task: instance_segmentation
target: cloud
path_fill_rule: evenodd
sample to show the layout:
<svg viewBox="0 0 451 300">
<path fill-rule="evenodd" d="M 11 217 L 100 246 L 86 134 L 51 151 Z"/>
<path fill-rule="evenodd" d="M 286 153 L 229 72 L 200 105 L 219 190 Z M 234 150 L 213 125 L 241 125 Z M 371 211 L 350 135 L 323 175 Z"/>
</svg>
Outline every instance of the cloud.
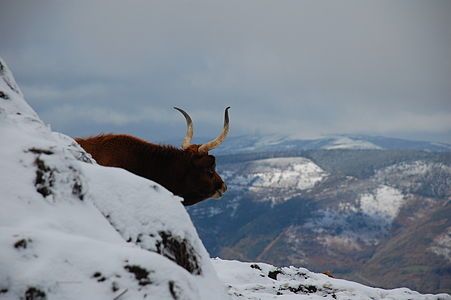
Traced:
<svg viewBox="0 0 451 300">
<path fill-rule="evenodd" d="M 182 106 L 194 116 L 199 133 L 206 136 L 214 135 L 220 127 L 223 107 L 231 105 L 232 134 L 261 132 L 298 135 L 308 137 L 334 133 L 410 134 L 417 132 L 425 138 L 432 137 L 451 142 L 451 125 L 445 120 L 451 112 L 451 59 L 451 3 L 447 1 L 364 2 L 351 0 L 330 3 L 314 1 L 140 1 L 80 1 L 76 2 L 46 1 L 10 2 L 0 15 L 0 32 L 4 57 L 12 68 L 28 99 L 55 129 L 76 135 L 88 129 L 76 123 L 78 119 L 90 124 L 93 133 L 108 125 L 123 132 L 134 130 L 163 137 L 177 135 L 179 117 L 172 112 L 172 106 Z"/>
</svg>

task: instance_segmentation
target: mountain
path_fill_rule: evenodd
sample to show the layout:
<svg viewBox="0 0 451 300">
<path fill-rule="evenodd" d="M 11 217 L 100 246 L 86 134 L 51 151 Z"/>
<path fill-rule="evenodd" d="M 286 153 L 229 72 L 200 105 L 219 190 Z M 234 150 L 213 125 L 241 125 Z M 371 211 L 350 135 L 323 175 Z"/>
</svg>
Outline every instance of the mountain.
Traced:
<svg viewBox="0 0 451 300">
<path fill-rule="evenodd" d="M 317 272 L 330 271 L 337 277 L 385 288 L 404 286 L 424 292 L 451 292 L 451 152 L 432 143 L 403 143 L 395 139 L 376 138 L 372 139 L 360 137 L 359 143 L 346 137 L 346 143 L 339 143 L 335 140 L 319 140 L 308 143 L 290 140 L 256 139 L 250 143 L 248 138 L 240 144 L 232 140 L 234 154 L 220 154 L 217 158 L 219 172 L 230 188 L 222 200 L 205 202 L 190 208 L 189 212 L 202 240 L 210 254 L 226 259 L 236 259 L 244 261 L 261 261 L 276 265 L 289 265 L 306 267 Z M 394 145 L 389 146 L 389 141 L 394 141 Z M 363 146 L 355 149 L 357 144 Z"/>
<path fill-rule="evenodd" d="M 122 169 L 98 166 L 91 158 L 72 138 L 50 130 L 24 100 L 21 92 L 5 63 L 0 59 L 0 153 L 0 299 L 46 300 L 51 299 L 111 299 L 118 300 L 151 299 L 315 299 L 421 299 L 428 300 L 451 299 L 448 294 L 426 295 L 404 288 L 389 290 L 378 289 L 314 273 L 302 268 L 276 267 L 268 264 L 210 259 L 180 199 L 152 181 L 136 176 Z M 327 175 L 304 159 L 298 159 L 294 171 L 299 167 L 317 175 L 316 181 L 306 180 L 297 187 L 308 190 Z M 266 165 L 271 168 L 291 168 L 282 159 Z M 432 252 L 442 253 L 443 239 L 437 239 Z M 294 175 L 287 178 L 286 184 L 291 183 Z"/>
<path fill-rule="evenodd" d="M 254 135 L 256 136 L 245 135 L 227 138 L 229 139 L 216 150 L 217 155 L 243 153 L 282 152 L 287 154 L 305 150 L 328 150 L 337 149 L 360 150 L 414 150 L 430 152 L 451 152 L 451 144 L 422 141 L 417 141 L 378 136 L 358 135 L 339 135 L 326 137 L 315 139 L 296 139 L 288 137 L 274 135 L 268 136 Z"/>
</svg>

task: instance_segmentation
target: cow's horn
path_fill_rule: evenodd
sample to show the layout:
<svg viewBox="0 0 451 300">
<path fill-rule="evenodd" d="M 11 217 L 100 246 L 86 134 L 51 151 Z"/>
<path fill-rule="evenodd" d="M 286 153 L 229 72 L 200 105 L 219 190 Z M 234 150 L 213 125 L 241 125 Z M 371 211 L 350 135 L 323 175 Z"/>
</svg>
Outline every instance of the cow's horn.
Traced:
<svg viewBox="0 0 451 300">
<path fill-rule="evenodd" d="M 191 141 L 193 136 L 193 125 L 191 117 L 183 110 L 177 107 L 174 107 L 174 110 L 175 109 L 182 113 L 186 120 L 187 126 L 187 131 L 182 143 L 182 149 L 186 149 L 191 145 Z"/>
<path fill-rule="evenodd" d="M 220 135 L 213 140 L 201 145 L 198 149 L 198 152 L 205 153 L 206 153 L 210 150 L 217 147 L 218 146 L 224 141 L 228 133 L 229 129 L 229 118 L 228 111 L 231 107 L 227 107 L 225 110 L 224 122 L 224 126 L 222 131 Z"/>
</svg>

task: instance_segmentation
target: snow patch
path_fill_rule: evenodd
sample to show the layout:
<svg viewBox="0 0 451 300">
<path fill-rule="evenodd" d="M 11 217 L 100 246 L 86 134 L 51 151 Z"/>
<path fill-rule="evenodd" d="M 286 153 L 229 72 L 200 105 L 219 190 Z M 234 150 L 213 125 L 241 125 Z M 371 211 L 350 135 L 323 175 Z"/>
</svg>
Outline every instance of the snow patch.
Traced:
<svg viewBox="0 0 451 300">
<path fill-rule="evenodd" d="M 339 235 L 333 235 L 325 234 L 317 237 L 317 240 L 323 245 L 329 248 L 335 249 L 346 250 L 344 251 L 349 250 L 353 251 L 354 250 L 358 251 L 363 250 L 361 246 L 358 242 L 358 238 L 349 234 L 347 235 L 343 234 Z"/>
<path fill-rule="evenodd" d="M 332 142 L 327 145 L 322 147 L 322 149 L 332 150 L 339 149 L 366 149 L 364 150 L 373 149 L 384 149 L 370 142 L 362 140 L 346 137 L 338 137 L 340 138 L 335 138 Z"/>
<path fill-rule="evenodd" d="M 299 233 L 302 234 L 302 230 L 307 230 L 316 234 L 318 242 L 331 249 L 354 250 L 359 251 L 365 247 L 379 244 L 380 240 L 384 238 L 386 234 L 391 227 L 394 219 L 398 216 L 399 211 L 406 201 L 404 195 L 398 190 L 388 186 L 382 185 L 370 193 L 361 194 L 357 199 L 351 201 L 338 203 L 337 209 L 331 209 L 319 210 L 317 217 L 305 223 Z"/>
<path fill-rule="evenodd" d="M 255 193 L 259 194 L 260 201 L 269 201 L 274 204 L 288 200 L 304 191 L 308 190 L 312 188 L 327 177 L 327 173 L 310 160 L 302 157 L 290 157 L 286 158 L 275 158 L 253 161 L 239 168 L 239 172 L 235 166 L 231 166 L 223 172 L 223 178 L 227 181 L 229 186 L 241 189 L 246 188 Z"/>
<path fill-rule="evenodd" d="M 405 202 L 405 199 L 402 193 L 398 190 L 394 188 L 387 186 L 383 185 L 378 188 L 371 194 L 364 194 L 360 196 L 360 207 L 361 211 L 369 215 L 379 216 L 385 219 L 391 223 L 397 216 L 402 206 Z"/>
<path fill-rule="evenodd" d="M 445 233 L 442 234 L 438 236 L 433 240 L 433 244 L 428 248 L 428 250 L 435 254 L 443 257 L 450 262 L 451 262 L 451 227 L 448 227 Z"/>
</svg>

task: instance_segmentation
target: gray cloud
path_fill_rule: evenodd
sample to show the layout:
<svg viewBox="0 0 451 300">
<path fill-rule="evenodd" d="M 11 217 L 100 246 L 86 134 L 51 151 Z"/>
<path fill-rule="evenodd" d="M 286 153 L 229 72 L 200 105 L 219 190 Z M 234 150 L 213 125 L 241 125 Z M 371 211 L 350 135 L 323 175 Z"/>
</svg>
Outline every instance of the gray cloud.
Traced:
<svg viewBox="0 0 451 300">
<path fill-rule="evenodd" d="M 159 1 L 79 1 L 75 2 L 49 1 L 7 1 L 0 13 L 1 54 L 13 70 L 29 102 L 53 128 L 74 135 L 79 135 L 107 131 L 131 132 L 152 139 L 170 139 L 184 134 L 184 122 L 172 106 L 182 106 L 193 115 L 198 136 L 215 135 L 221 126 L 223 107 L 231 105 L 232 133 L 276 133 L 307 137 L 338 133 L 363 133 L 451 141 L 451 1 L 407 1 Z"/>
</svg>

